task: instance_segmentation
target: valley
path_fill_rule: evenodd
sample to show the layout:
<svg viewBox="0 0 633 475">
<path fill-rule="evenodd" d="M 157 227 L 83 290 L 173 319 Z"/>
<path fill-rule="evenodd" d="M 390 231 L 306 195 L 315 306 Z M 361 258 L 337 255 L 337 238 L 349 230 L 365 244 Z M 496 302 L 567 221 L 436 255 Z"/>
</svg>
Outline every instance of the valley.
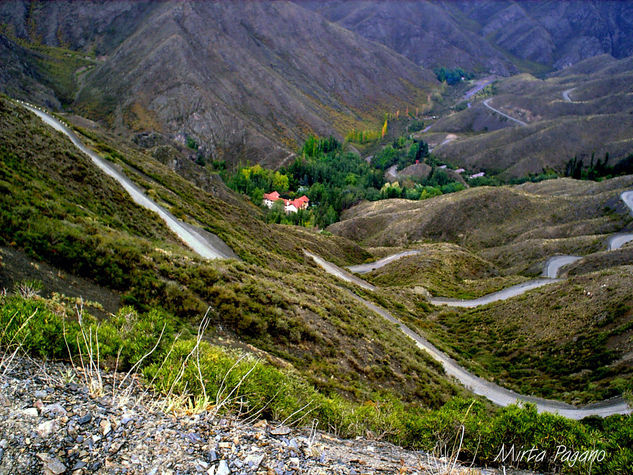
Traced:
<svg viewBox="0 0 633 475">
<path fill-rule="evenodd" d="M 473 348 L 473 344 L 466 339 L 475 336 L 481 337 L 480 333 L 461 334 L 460 326 L 454 326 L 464 318 L 473 319 L 477 314 L 460 314 L 457 320 L 453 320 L 453 315 L 439 308 L 433 308 L 444 303 L 451 305 L 457 301 L 428 296 L 428 291 L 422 285 L 428 285 L 425 280 L 415 283 L 416 273 L 408 271 L 405 274 L 415 279 L 404 285 L 392 285 L 398 281 L 387 277 L 394 272 L 401 273 L 400 269 L 404 263 L 427 258 L 427 256 L 436 254 L 440 260 L 437 262 L 444 267 L 447 252 L 471 261 L 472 282 L 481 279 L 477 292 L 482 294 L 484 301 L 472 302 L 482 305 L 484 315 L 492 316 L 509 314 L 503 309 L 495 309 L 496 306 L 503 306 L 504 302 L 510 302 L 512 306 L 522 306 L 527 309 L 524 296 L 517 300 L 518 295 L 529 296 L 530 299 L 539 299 L 541 294 L 533 294 L 536 283 L 545 282 L 553 286 L 562 285 L 561 279 L 526 280 L 514 287 L 508 286 L 514 279 L 527 279 L 519 273 L 514 274 L 511 266 L 503 270 L 503 252 L 497 249 L 505 247 L 519 247 L 524 238 L 527 241 L 533 240 L 538 229 L 534 224 L 539 223 L 542 227 L 541 233 L 549 227 L 547 239 L 558 244 L 552 249 L 555 253 L 567 248 L 574 241 L 578 241 L 576 250 L 597 250 L 582 261 L 590 262 L 593 255 L 597 255 L 604 251 L 607 242 L 611 243 L 609 253 L 627 252 L 627 240 L 631 235 L 620 231 L 631 223 L 630 195 L 626 187 L 631 187 L 630 177 L 621 177 L 595 184 L 584 182 L 579 189 L 580 184 L 572 186 L 571 179 L 559 179 L 554 181 L 520 185 L 518 187 L 487 188 L 473 188 L 416 203 L 416 206 L 423 206 L 428 209 L 423 216 L 435 222 L 427 211 L 437 210 L 438 216 L 450 217 L 449 210 L 457 204 L 452 213 L 459 213 L 471 206 L 470 201 L 480 202 L 494 197 L 492 203 L 505 195 L 503 214 L 496 218 L 492 207 L 486 213 L 486 220 L 477 219 L 476 224 L 471 223 L 470 238 L 465 239 L 460 229 L 466 230 L 469 222 L 456 216 L 457 228 L 445 225 L 441 226 L 444 232 L 448 232 L 441 239 L 450 241 L 452 236 L 456 243 L 443 248 L 447 244 L 420 243 L 421 249 L 415 247 L 389 255 L 389 246 L 396 242 L 391 241 L 395 237 L 393 219 L 398 219 L 390 210 L 390 220 L 384 224 L 389 227 L 389 241 L 381 241 L 378 236 L 388 236 L 381 233 L 380 228 L 374 225 L 367 227 L 364 224 L 362 228 L 355 227 L 358 233 L 361 229 L 371 229 L 374 234 L 370 242 L 355 233 L 352 237 L 366 244 L 371 242 L 371 246 L 380 246 L 374 252 L 380 258 L 377 262 L 358 266 L 351 265 L 349 269 L 359 271 L 369 278 L 369 282 L 345 273 L 335 264 L 332 264 L 320 257 L 333 254 L 323 253 L 323 249 L 313 245 L 323 238 L 305 236 L 304 245 L 315 238 L 315 243 L 310 245 L 313 249 L 309 253 L 303 250 L 305 248 L 295 248 L 298 251 L 305 252 L 308 259 L 313 259 L 328 272 L 333 273 L 349 283 L 342 285 L 334 281 L 324 282 L 325 286 L 314 296 L 329 294 L 331 299 L 335 295 L 341 302 L 356 302 L 361 304 L 361 308 L 354 304 L 356 318 L 363 313 L 367 323 L 370 313 L 386 320 L 387 328 L 376 320 L 370 325 L 379 330 L 374 335 L 379 335 L 383 341 L 388 327 L 390 338 L 393 338 L 392 351 L 397 346 L 400 352 L 404 351 L 406 347 L 402 345 L 407 338 L 412 342 L 413 347 L 417 347 L 417 351 L 410 352 L 413 357 L 419 358 L 418 365 L 423 362 L 428 367 L 429 374 L 437 373 L 435 384 L 448 388 L 452 383 L 448 381 L 455 379 L 460 385 L 476 394 L 483 396 L 499 406 L 513 405 L 519 400 L 534 404 L 538 411 L 550 411 L 572 419 L 581 419 L 591 415 L 609 416 L 614 414 L 630 414 L 630 408 L 627 401 L 617 397 L 619 391 L 626 390 L 621 379 L 614 378 L 615 375 L 627 374 L 629 363 L 626 357 L 623 358 L 619 368 L 602 374 L 596 379 L 595 373 L 585 374 L 583 378 L 577 379 L 564 393 L 557 393 L 557 377 L 546 368 L 539 368 L 542 380 L 547 381 L 545 386 L 540 381 L 537 385 L 526 385 L 524 379 L 515 377 L 513 371 L 502 376 L 496 373 L 503 366 L 503 356 L 491 351 L 489 355 L 482 346 L 479 352 L 472 360 L 465 359 L 464 350 Z M 35 108 L 35 114 L 71 138 L 74 146 L 77 146 L 88 158 L 103 164 L 107 174 L 114 177 L 129 194 L 131 179 L 126 176 L 131 170 L 114 173 L 111 165 L 80 142 L 66 127 L 52 117 Z M 607 303 L 613 307 L 619 300 L 618 315 L 614 321 L 602 327 L 613 335 L 627 335 L 628 325 L 620 323 L 631 314 L 628 305 L 628 287 L 624 280 L 617 281 L 622 287 L 616 294 L 610 294 L 608 301 L 598 304 L 591 310 L 602 311 Z M 157 163 L 152 166 L 159 167 L 148 174 L 149 170 L 133 179 L 136 184 L 131 188 L 144 197 L 149 193 L 147 190 L 152 188 L 166 179 L 160 178 L 156 173 L 160 168 Z M 556 276 L 560 271 L 550 266 L 552 260 L 541 254 L 530 257 L 522 266 L 528 270 L 540 262 L 540 270 L 535 273 L 548 272 Z M 342 221 L 329 227 L 333 233 L 340 234 L 341 230 L 349 228 L 348 220 L 364 219 L 365 213 L 353 208 L 344 214 Z M 291 355 L 283 350 L 280 352 L 264 341 L 250 340 L 271 355 L 277 354 L 284 359 Z M 523 286 L 522 292 L 512 292 L 511 296 L 507 296 L 508 300 L 502 300 L 494 295 L 487 295 L 486 289 L 498 287 L 498 294 Z M 256 279 L 266 279 L 269 282 L 274 270 L 260 267 L 262 264 L 250 265 L 251 272 L 264 273 Z M 252 259 L 249 255 L 253 249 L 251 244 L 244 247 L 244 241 L 241 246 L 235 246 L 239 256 L 247 264 Z M 606 264 L 609 270 L 605 277 L 615 272 L 624 275 L 629 272 L 629 269 L 613 262 Z M 517 206 L 521 213 L 516 215 L 521 218 L 515 223 L 507 219 L 509 203 L 511 206 Z M 239 321 L 237 329 L 239 338 L 248 341 L 251 330 Z M 393 204 L 392 200 L 377 201 L 373 206 L 378 208 L 373 211 L 376 213 L 383 208 L 389 210 Z M 567 214 L 570 218 L 567 223 L 583 223 L 576 227 L 576 235 L 570 234 L 571 227 L 565 227 L 565 220 L 560 217 Z M 541 215 L 542 202 L 548 202 L 548 209 L 553 212 L 551 219 Z M 185 283 L 187 280 L 181 280 L 186 295 L 193 290 L 195 293 L 191 297 L 202 290 L 195 290 L 196 286 L 190 287 L 192 283 Z M 600 384 L 601 389 L 591 393 L 582 388 L 584 384 Z M 582 244 L 586 237 L 601 236 L 598 242 L 602 243 L 602 249 L 598 245 L 594 238 L 593 244 Z M 358 256 L 372 255 L 366 251 L 356 250 L 351 243 L 345 245 Z M 570 267 L 579 263 L 568 259 L 554 261 L 555 267 L 571 263 Z M 563 358 L 574 347 L 565 346 L 564 340 L 560 344 Z M 571 298 L 568 290 L 558 289 L 559 299 Z M 178 234 L 178 227 L 168 227 L 187 244 L 187 235 Z M 313 274 L 309 279 L 313 287 L 323 277 L 315 278 L 320 273 Z M 486 233 L 491 233 L 490 225 L 496 223 L 497 229 L 494 230 L 495 239 L 488 238 Z M 602 357 L 604 362 L 613 361 L 612 349 Z M 230 265 L 225 272 L 232 266 L 238 277 L 244 271 L 238 269 L 242 264 Z M 334 259 L 348 265 L 355 260 L 348 257 Z M 99 146 L 99 142 L 96 137 L 84 136 L 85 140 Z M 185 315 L 182 312 L 188 312 L 187 307 L 173 307 L 177 314 Z M 283 293 L 284 297 L 276 305 L 281 305 L 283 309 L 287 302 L 287 291 Z M 581 271 L 581 275 L 597 272 L 594 264 L 590 269 Z M 405 233 L 404 239 L 421 239 L 423 235 L 415 236 Z M 451 390 L 454 394 L 463 394 L 463 389 L 453 386 Z M 593 362 L 594 356 L 598 354 L 596 348 L 586 356 Z M 540 337 L 538 331 L 529 337 L 538 343 Z M 226 233 L 222 236 L 227 242 L 237 242 Z M 441 277 L 439 281 L 445 289 L 446 283 L 457 276 L 450 277 L 444 282 Z M 451 344 L 448 344 L 445 331 L 451 331 Z M 463 288 L 457 281 L 453 291 L 462 291 Z M 226 297 L 215 301 L 220 303 L 220 309 L 227 309 L 222 302 Z M 582 202 L 583 213 L 578 213 L 578 202 Z M 416 224 L 416 228 L 424 232 L 424 225 Z M 377 387 L 384 391 L 385 386 L 381 381 Z M 354 290 L 358 284 L 363 291 L 360 293 Z M 159 178 L 150 182 L 145 181 L 152 176 Z M 463 260 L 457 266 L 464 272 Z M 578 278 L 575 276 L 567 277 L 575 283 Z M 110 157 L 116 157 L 111 148 L 109 150 Z M 596 283 L 605 281 L 603 277 L 598 277 Z M 408 359 L 403 353 L 399 353 L 402 360 Z M 603 233 L 617 232 L 613 237 Z M 542 322 L 546 326 L 554 324 L 554 322 Z M 611 207 L 616 213 L 604 211 Z M 464 338 L 463 341 L 453 340 L 454 337 Z M 515 196 L 515 202 L 506 198 Z M 315 374 L 310 368 L 306 374 Z M 151 201 L 153 207 L 159 206 L 154 201 Z M 552 304 L 542 304 L 545 309 Z M 618 348 L 618 352 L 626 351 L 624 348 Z M 513 358 L 512 365 L 519 365 Z M 440 366 L 431 363 L 435 359 Z M 371 313 L 362 312 L 363 307 Z M 600 342 L 605 342 L 604 337 L 599 338 Z M 583 359 L 578 360 L 578 364 L 583 364 Z M 419 395 L 419 386 L 414 394 Z M 293 228 L 285 226 L 288 232 Z M 613 289 L 614 283 L 607 284 Z M 501 327 L 506 324 L 499 320 Z M 614 237 L 620 241 L 613 243 Z M 521 314 L 515 310 L 511 314 Z M 291 357 L 297 365 L 299 361 Z M 128 161 L 120 162 L 119 167 Z M 574 407 L 574 405 L 584 405 L 583 407 Z M 152 192 L 152 196 L 161 196 Z M 487 209 L 478 205 L 478 209 Z M 175 248 L 169 251 L 173 255 Z M 279 257 L 275 266 L 279 266 Z M 303 280 L 305 286 L 309 280 Z M 353 358 L 360 356 L 356 352 Z M 446 389 L 440 390 L 446 395 Z M 528 308 L 535 308 L 531 303 Z M 339 390 L 347 386 L 339 386 Z M 146 188 L 152 182 L 151 188 Z M 212 293 L 198 295 L 213 295 Z M 406 364 L 411 365 L 413 360 Z M 146 302 L 147 297 L 142 297 Z M 532 203 L 536 204 L 532 209 Z M 495 344 L 491 341 L 488 344 Z"/>
<path fill-rule="evenodd" d="M 0 402 L 0 473 L 101 473 L 174 470 L 180 473 L 355 473 L 359 472 L 446 473 L 628 473 L 633 465 L 633 31 L 633 2 L 412 1 L 148 1 L 84 2 L 14 0 L 0 3 Z M 604 452 L 604 460 L 576 464 L 555 458 L 498 460 L 508 444 L 552 454 L 562 445 L 577 453 Z M 145 433 L 157 424 L 167 428 L 165 438 Z"/>
</svg>

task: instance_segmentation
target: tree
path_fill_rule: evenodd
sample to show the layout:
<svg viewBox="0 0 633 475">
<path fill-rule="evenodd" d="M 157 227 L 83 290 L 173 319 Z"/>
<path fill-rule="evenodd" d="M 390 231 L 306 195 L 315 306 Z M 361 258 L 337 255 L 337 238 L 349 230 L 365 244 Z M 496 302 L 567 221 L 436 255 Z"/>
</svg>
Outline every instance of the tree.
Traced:
<svg viewBox="0 0 633 475">
<path fill-rule="evenodd" d="M 289 187 L 289 177 L 277 171 L 274 174 L 272 181 L 272 188 L 277 191 L 281 193 L 288 191 Z"/>
<path fill-rule="evenodd" d="M 256 188 L 251 192 L 250 196 L 253 203 L 258 204 L 262 204 L 263 200 L 263 198 L 264 190 L 260 188 Z"/>
</svg>

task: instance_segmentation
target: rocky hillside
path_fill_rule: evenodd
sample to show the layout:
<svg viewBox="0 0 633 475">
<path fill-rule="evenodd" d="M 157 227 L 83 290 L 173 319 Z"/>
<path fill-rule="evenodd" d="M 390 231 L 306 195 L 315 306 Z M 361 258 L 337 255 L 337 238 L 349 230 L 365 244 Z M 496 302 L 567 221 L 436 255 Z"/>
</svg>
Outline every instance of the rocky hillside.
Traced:
<svg viewBox="0 0 633 475">
<path fill-rule="evenodd" d="M 0 390 L 0 470 L 7 473 L 124 473 L 132 464 L 136 473 L 156 473 L 160 470 L 227 475 L 231 473 L 288 473 L 349 474 L 370 471 L 416 473 L 448 467 L 447 463 L 424 452 L 409 450 L 376 440 L 366 439 L 347 440 L 307 427 L 289 427 L 278 422 L 262 420 L 250 424 L 231 415 L 214 416 L 213 410 L 189 414 L 185 411 L 173 413 L 163 410 L 170 402 L 135 384 L 117 389 L 116 375 L 106 372 L 102 374 L 102 389 L 106 394 L 99 396 L 94 394 L 71 365 L 50 363 L 42 365 L 27 359 L 20 359 L 0 380 L 3 384 Z M 485 473 L 457 466 L 453 473 Z M 76 381 L 65 380 L 64 375 L 76 375 Z"/>
<path fill-rule="evenodd" d="M 326 17 L 368 38 L 382 43 L 403 54 L 424 67 L 446 66 L 485 71 L 505 75 L 521 70 L 561 69 L 587 58 L 606 53 L 620 59 L 633 54 L 633 3 L 615 1 L 523 2 L 507 0 L 491 0 L 476 2 L 429 1 L 413 2 L 347 1 L 303 2 Z"/>
<path fill-rule="evenodd" d="M 448 115 L 433 125 L 432 130 L 437 133 L 452 134 L 454 139 L 435 148 L 433 153 L 442 159 L 460 166 L 506 177 L 521 177 L 531 173 L 539 174 L 545 169 L 552 169 L 562 174 L 568 161 L 575 156 L 583 160 L 586 166 L 590 164 L 592 154 L 601 159 L 608 153 L 610 166 L 614 166 L 632 153 L 633 102 L 632 97 L 633 62 L 631 58 L 616 60 L 607 55 L 602 55 L 578 63 L 574 66 L 543 79 L 524 73 L 492 84 L 493 94 L 482 100 L 471 100 L 469 108 Z"/>
<path fill-rule="evenodd" d="M 189 138 L 214 158 L 236 161 L 254 161 L 276 166 L 289 156 L 309 133 L 341 135 L 368 122 L 376 126 L 386 111 L 426 106 L 430 90 L 437 84 L 434 76 L 393 51 L 325 20 L 320 15 L 289 2 L 194 2 L 151 4 L 115 3 L 107 15 L 97 3 L 83 4 L 79 11 L 68 15 L 69 4 L 38 8 L 35 3 L 17 3 L 14 12 L 4 5 L 1 18 L 9 23 L 8 30 L 20 38 L 100 54 L 98 63 L 78 81 L 71 107 L 116 128 L 137 131 L 153 130 L 162 132 L 183 143 Z M 49 32 L 49 19 L 53 19 L 56 35 Z M 86 27 L 92 21 L 99 26 L 89 33 Z"/>
<path fill-rule="evenodd" d="M 468 70 L 487 71 L 502 75 L 508 75 L 516 72 L 517 68 L 502 52 L 475 31 L 479 26 L 460 12 L 454 2 L 413 1 L 393 2 L 367 1 L 301 1 L 299 3 L 320 13 L 325 17 L 369 39 L 384 44 L 409 58 L 417 64 L 430 68 L 441 66 L 453 67 L 458 66 Z"/>
</svg>

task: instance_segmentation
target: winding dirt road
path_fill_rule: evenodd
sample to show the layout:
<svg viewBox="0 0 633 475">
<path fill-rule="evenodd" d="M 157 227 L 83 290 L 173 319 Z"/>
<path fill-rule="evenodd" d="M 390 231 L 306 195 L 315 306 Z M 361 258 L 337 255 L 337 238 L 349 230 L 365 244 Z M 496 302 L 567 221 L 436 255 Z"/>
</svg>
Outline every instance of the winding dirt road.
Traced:
<svg viewBox="0 0 633 475">
<path fill-rule="evenodd" d="M 561 256 L 556 256 L 551 258 L 546 262 L 544 270 L 542 276 L 551 279 L 556 279 L 558 276 L 561 268 L 576 261 L 581 259 L 583 257 L 567 255 L 563 255 Z"/>
<path fill-rule="evenodd" d="M 489 98 L 483 101 L 483 105 L 492 111 L 522 126 L 526 126 L 529 125 L 525 122 L 515 118 L 489 105 L 489 101 L 493 98 Z"/>
<path fill-rule="evenodd" d="M 208 232 L 203 233 L 209 237 L 203 236 L 201 232 L 193 226 L 179 220 L 168 211 L 145 195 L 143 191 L 111 164 L 87 147 L 68 127 L 39 107 L 20 101 L 16 101 L 21 105 L 35 114 L 45 123 L 68 137 L 76 148 L 89 157 L 98 168 L 118 182 L 128 193 L 134 202 L 158 214 L 172 231 L 192 250 L 202 257 L 209 259 L 238 258 L 234 252 L 217 236 Z"/>
<path fill-rule="evenodd" d="M 394 254 L 376 261 L 364 264 L 356 265 L 347 267 L 348 270 L 354 273 L 361 274 L 365 274 L 382 267 L 390 263 L 403 257 L 420 254 L 422 252 L 418 250 L 409 250 Z"/>
<path fill-rule="evenodd" d="M 562 92 L 563 99 L 567 102 L 571 103 L 574 102 L 570 97 L 569 95 L 575 88 L 576 87 L 569 89 L 568 89 Z"/>
<path fill-rule="evenodd" d="M 558 401 L 523 395 L 497 385 L 472 374 L 434 346 L 427 340 L 404 324 L 385 309 L 350 292 L 350 296 L 370 310 L 397 326 L 401 332 L 413 340 L 417 347 L 426 352 L 434 359 L 442 364 L 446 373 L 456 379 L 465 387 L 474 393 L 485 397 L 497 405 L 506 406 L 521 401 L 535 404 L 539 412 L 552 412 L 571 419 L 580 419 L 590 416 L 604 417 L 617 414 L 629 414 L 633 412 L 627 401 L 622 398 L 616 398 L 582 407 L 577 407 Z M 560 281 L 557 277 L 562 267 L 580 259 L 580 256 L 554 256 L 545 263 L 543 274 L 546 278 L 533 280 L 472 300 L 444 299 L 431 299 L 430 303 L 462 307 L 473 307 L 507 299 L 541 286 Z M 374 291 L 376 287 L 363 280 L 311 253 L 304 251 L 306 255 L 310 257 L 327 272 L 342 279 L 356 284 L 367 290 Z M 367 273 L 403 257 L 417 254 L 421 251 L 410 250 L 398 253 L 371 263 L 348 267 L 352 272 Z M 611 237 L 608 242 L 608 250 L 617 249 L 625 243 L 633 240 L 633 233 L 621 233 Z M 622 192 L 620 196 L 633 215 L 633 191 Z"/>
<path fill-rule="evenodd" d="M 604 417 L 616 414 L 631 414 L 631 409 L 625 399 L 617 398 L 578 408 L 563 402 L 522 395 L 485 380 L 471 373 L 461 366 L 454 360 L 439 350 L 427 340 L 395 317 L 387 310 L 349 291 L 349 296 L 386 320 L 397 326 L 400 331 L 413 340 L 416 346 L 429 354 L 432 358 L 441 363 L 446 373 L 457 380 L 465 387 L 474 393 L 485 397 L 494 403 L 504 407 L 521 401 L 535 404 L 539 412 L 548 412 L 555 413 L 571 419 L 580 419 L 590 416 L 599 416 Z M 327 272 L 346 281 L 355 283 L 368 290 L 375 290 L 375 287 L 361 279 L 350 274 L 337 266 L 307 251 L 303 252 L 310 257 Z"/>
<path fill-rule="evenodd" d="M 429 299 L 430 303 L 437 306 L 444 305 L 452 307 L 473 308 L 508 299 L 522 294 L 536 288 L 551 284 L 561 279 L 547 279 L 536 279 L 521 283 L 483 296 L 475 299 L 436 298 Z"/>
</svg>

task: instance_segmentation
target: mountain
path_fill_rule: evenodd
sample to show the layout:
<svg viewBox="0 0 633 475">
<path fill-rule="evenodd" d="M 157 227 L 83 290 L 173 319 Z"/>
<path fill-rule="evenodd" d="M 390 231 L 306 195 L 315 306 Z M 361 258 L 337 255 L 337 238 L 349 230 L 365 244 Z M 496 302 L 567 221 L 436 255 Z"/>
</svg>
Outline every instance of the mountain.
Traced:
<svg viewBox="0 0 633 475">
<path fill-rule="evenodd" d="M 90 70 L 81 76 L 72 108 L 121 130 L 128 129 L 138 132 L 150 129 L 161 132 L 183 143 L 194 140 L 201 150 L 217 159 L 258 162 L 273 166 L 291 157 L 298 144 L 310 133 L 343 135 L 352 128 L 370 124 L 377 127 L 385 112 L 407 108 L 424 107 L 436 82 L 434 76 L 393 51 L 327 21 L 320 16 L 291 2 L 191 2 L 145 3 L 121 2 L 108 7 L 113 12 L 101 12 L 98 3 L 82 4 L 76 23 L 70 14 L 52 24 L 61 33 L 55 37 L 44 25 L 50 18 L 58 19 L 75 4 L 61 4 L 55 8 L 44 7 L 35 14 L 14 15 L 12 30 L 17 34 L 34 36 L 46 43 L 102 53 Z M 36 3 L 17 2 L 24 10 L 36 8 Z M 96 32 L 87 32 L 88 19 L 97 24 Z"/>
<path fill-rule="evenodd" d="M 446 161 L 475 170 L 483 170 L 488 174 L 500 174 L 505 177 L 521 177 L 531 173 L 538 174 L 548 169 L 553 169 L 562 174 L 569 160 L 576 156 L 589 166 L 593 154 L 602 160 L 608 152 L 611 167 L 633 154 L 633 100 L 631 85 L 633 81 L 633 58 L 617 60 L 607 55 L 591 58 L 543 79 L 524 74 L 498 81 L 493 86 L 495 94 L 482 101 L 471 101 L 471 107 L 438 120 L 430 130 L 439 133 L 437 141 L 449 132 L 456 139 L 435 148 L 434 154 Z M 519 123 L 502 116 L 499 112 L 523 122 Z"/>
<path fill-rule="evenodd" d="M 50 46 L 64 47 L 72 50 L 97 55 L 107 55 L 117 47 L 151 12 L 157 6 L 157 2 L 128 0 L 117 0 L 105 2 L 97 0 L 91 0 L 79 2 L 63 1 L 42 2 L 27 0 L 8 0 L 0 3 L 0 21 L 6 33 L 21 39 Z"/>
<path fill-rule="evenodd" d="M 318 12 L 328 19 L 337 23 L 369 39 L 381 43 L 406 56 L 417 64 L 430 68 L 441 66 L 454 67 L 458 66 L 470 71 L 486 71 L 502 75 L 507 75 L 517 72 L 516 66 L 501 51 L 476 32 L 480 27 L 469 19 L 451 2 L 411 1 L 384 2 L 376 1 L 341 1 L 299 1 L 299 3 Z"/>
<path fill-rule="evenodd" d="M 481 25 L 480 34 L 516 57 L 560 69 L 590 57 L 606 53 L 618 58 L 622 58 L 633 55 L 633 3 L 617 1 L 593 1 L 575 0 L 563 2 L 554 1 L 528 2 L 489 0 L 475 4 L 471 2 L 460 2 L 455 5 L 468 17 L 476 21 Z"/>
<path fill-rule="evenodd" d="M 620 59 L 633 54 L 633 3 L 614 1 L 525 1 L 493 0 L 473 2 L 467 1 L 401 1 L 395 2 L 334 0 L 323 2 L 312 1 L 302 2 L 330 19 L 370 39 L 383 43 L 425 67 L 447 66 L 506 75 L 522 70 L 536 71 L 548 69 L 561 69 L 587 58 L 606 53 Z"/>
<path fill-rule="evenodd" d="M 630 234 L 633 218 L 619 195 L 633 186 L 633 176 L 629 175 L 598 182 L 579 181 L 566 178 L 514 186 L 478 187 L 421 201 L 396 199 L 361 203 L 343 213 L 341 221 L 328 227 L 328 231 L 389 255 L 404 249 L 417 251 L 362 275 L 367 281 L 404 297 L 408 293 L 431 295 L 463 303 L 463 299 L 476 299 L 540 276 L 552 256 L 571 255 L 572 264 L 562 268 L 559 281 L 549 280 L 541 287 L 513 298 L 467 308 L 437 306 L 428 315 L 410 320 L 436 345 L 474 372 L 516 390 L 549 397 L 557 391 L 571 401 L 589 401 L 599 391 L 604 398 L 614 396 L 620 391 L 619 384 L 633 373 L 631 335 L 632 304 L 631 279 L 633 248 L 629 244 L 615 250 L 606 250 L 609 238 L 623 231 Z"/>
</svg>

